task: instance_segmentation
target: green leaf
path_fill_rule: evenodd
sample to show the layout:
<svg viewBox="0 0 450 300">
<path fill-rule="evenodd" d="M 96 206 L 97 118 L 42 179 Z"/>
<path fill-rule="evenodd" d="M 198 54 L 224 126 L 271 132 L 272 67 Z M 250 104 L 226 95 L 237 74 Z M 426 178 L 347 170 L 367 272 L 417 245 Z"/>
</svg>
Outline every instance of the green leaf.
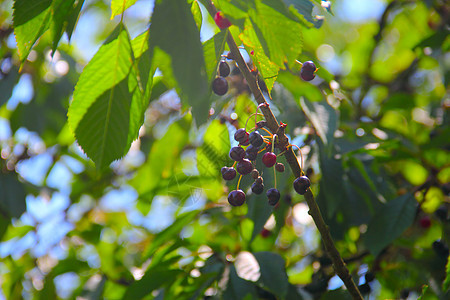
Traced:
<svg viewBox="0 0 450 300">
<path fill-rule="evenodd" d="M 171 284 L 174 280 L 179 274 L 184 274 L 184 271 L 177 269 L 170 269 L 169 262 L 164 262 L 147 269 L 145 274 L 140 280 L 133 283 L 128 287 L 124 296 L 123 299 L 141 299 L 145 296 L 149 294 L 154 290 L 164 285 Z"/>
<path fill-rule="evenodd" d="M 312 24 L 313 25 L 317 28 L 318 28 L 322 25 L 323 21 L 314 19 L 312 15 L 314 6 L 309 0 L 283 0 L 284 3 L 288 6 L 289 6 L 290 11 L 294 12 L 301 21 L 306 25 Z M 306 20 L 307 22 L 304 21 Z"/>
<path fill-rule="evenodd" d="M 0 107 L 5 103 L 6 103 L 11 96 L 14 88 L 19 79 L 18 67 L 12 67 L 8 73 L 3 76 L 0 80 L 0 90 L 2 91 L 0 94 Z"/>
<path fill-rule="evenodd" d="M 230 149 L 230 140 L 228 130 L 226 124 L 221 124 L 219 120 L 214 120 L 208 127 L 203 137 L 203 143 L 201 147 L 197 148 L 197 167 L 200 175 L 207 177 L 213 177 L 220 178 L 220 169 L 227 164 L 230 160 L 228 157 L 228 153 Z"/>
<path fill-rule="evenodd" d="M 285 268 L 285 262 L 281 256 L 277 254 L 269 252 L 258 252 L 253 254 L 244 250 L 236 257 L 235 266 L 237 275 L 242 278 L 248 281 L 255 282 L 263 288 L 268 290 L 283 299 L 287 295 L 289 287 L 289 283 Z"/>
<path fill-rule="evenodd" d="M 209 98 L 210 88 L 208 85 L 202 46 L 200 39 L 200 34 L 196 24 L 189 5 L 183 0 L 167 0 L 156 4 L 154 10 L 150 27 L 150 33 L 149 46 L 152 52 L 156 46 L 170 56 L 173 73 L 180 89 L 180 96 L 182 100 L 187 102 L 192 108 L 193 115 L 197 124 L 203 124 L 207 119 L 210 106 Z"/>
<path fill-rule="evenodd" d="M 3 238 L 5 233 L 6 233 L 11 220 L 11 219 L 0 214 L 0 240 L 1 242 Z"/>
<path fill-rule="evenodd" d="M 159 247 L 165 243 L 176 238 L 182 229 L 186 226 L 199 215 L 199 211 L 191 211 L 181 215 L 177 217 L 176 221 L 171 225 L 156 235 L 155 239 L 151 242 L 150 246 L 145 251 L 143 255 L 144 259 L 150 258 Z"/>
<path fill-rule="evenodd" d="M 302 26 L 298 23 L 287 17 L 288 12 L 281 12 L 261 2 L 256 2 L 256 10 L 249 10 L 249 13 L 252 23 L 254 29 L 266 54 L 272 62 L 276 64 L 280 68 L 285 69 L 284 63 L 288 62 L 289 65 L 293 65 L 298 56 L 302 50 Z"/>
<path fill-rule="evenodd" d="M 447 257 L 446 272 L 446 277 L 443 283 L 442 288 L 443 291 L 449 291 L 450 289 L 450 256 L 448 259 Z"/>
<path fill-rule="evenodd" d="M 197 0 L 194 0 L 192 3 L 191 7 L 191 11 L 198 29 L 200 32 L 202 24 L 202 19 L 203 21 L 201 10 L 199 4 Z"/>
<path fill-rule="evenodd" d="M 167 190 L 168 186 L 161 183 L 162 179 L 169 179 L 174 175 L 180 154 L 188 141 L 188 134 L 191 123 L 191 121 L 186 117 L 171 125 L 164 136 L 153 144 L 147 161 L 139 170 L 131 181 L 132 186 L 136 189 L 138 193 L 142 196 L 147 193 L 152 194 L 160 185 Z"/>
<path fill-rule="evenodd" d="M 364 237 L 364 243 L 373 255 L 377 255 L 388 245 L 401 235 L 405 229 L 411 225 L 414 219 L 417 205 L 417 203 L 413 195 L 408 193 L 390 201 L 377 212 L 373 217 L 370 223 L 369 223 L 367 231 Z"/>
<path fill-rule="evenodd" d="M 132 67 L 134 59 L 128 34 L 120 23 L 115 31 L 99 50 L 86 67 L 80 77 L 73 96 L 73 100 L 69 108 L 68 119 L 69 124 L 79 144 L 85 152 L 96 164 L 100 169 L 108 166 L 111 162 L 120 158 L 126 154 L 133 140 L 137 137 L 139 128 L 143 120 L 143 113 L 146 108 L 137 85 L 137 75 Z"/>
<path fill-rule="evenodd" d="M 138 0 L 112 0 L 111 3 L 111 12 L 112 10 L 111 19 L 112 19 L 117 15 L 124 13 L 124 11 L 133 5 Z"/>
<path fill-rule="evenodd" d="M 6 173 L 0 172 L 0 213 L 4 216 L 19 218 L 26 209 L 25 196 L 26 196 L 24 187 L 22 183 L 18 180 L 16 173 Z"/>
<path fill-rule="evenodd" d="M 210 39 L 203 43 L 203 48 L 205 60 L 206 70 L 208 82 L 212 82 L 216 75 L 217 66 L 225 47 L 227 31 L 224 30 L 219 32 L 212 37 Z"/>
<path fill-rule="evenodd" d="M 53 15 L 51 27 L 52 27 L 53 40 L 52 51 L 52 55 L 56 49 L 58 44 L 65 29 L 68 23 L 70 14 L 74 8 L 74 4 L 75 0 L 54 0 L 52 3 L 52 15 Z"/>
<path fill-rule="evenodd" d="M 256 33 L 252 23 L 248 18 L 245 22 L 245 29 L 239 36 L 243 43 L 250 49 L 254 51 L 253 57 L 257 67 L 261 75 L 265 82 L 269 92 L 270 93 L 277 76 L 279 68 L 275 63 L 270 60 L 265 51 Z"/>
<path fill-rule="evenodd" d="M 23 63 L 26 59 L 33 46 L 40 36 L 48 29 L 51 18 L 51 9 L 52 0 L 16 0 L 14 3 L 14 16 L 13 18 L 14 28 L 20 61 Z"/>
<path fill-rule="evenodd" d="M 234 299 L 238 300 L 243 299 L 248 299 L 248 296 L 250 296 L 250 299 L 257 299 L 257 295 L 256 286 L 250 282 L 243 279 L 237 275 L 235 265 L 229 265 L 229 276 L 228 283 L 223 295 L 223 299 Z"/>
<path fill-rule="evenodd" d="M 327 149 L 327 154 L 330 151 L 334 137 L 334 132 L 336 131 L 338 124 L 338 114 L 333 107 L 330 106 L 326 101 L 318 102 L 311 102 L 302 97 L 300 99 L 300 103 L 303 110 L 316 130 L 317 134 L 320 138 L 324 145 Z"/>
<path fill-rule="evenodd" d="M 80 12 L 85 1 L 86 0 L 78 0 L 78 1 L 72 11 L 68 17 L 68 22 L 65 30 L 68 35 L 68 39 L 70 40 L 74 29 L 78 19 Z"/>
</svg>

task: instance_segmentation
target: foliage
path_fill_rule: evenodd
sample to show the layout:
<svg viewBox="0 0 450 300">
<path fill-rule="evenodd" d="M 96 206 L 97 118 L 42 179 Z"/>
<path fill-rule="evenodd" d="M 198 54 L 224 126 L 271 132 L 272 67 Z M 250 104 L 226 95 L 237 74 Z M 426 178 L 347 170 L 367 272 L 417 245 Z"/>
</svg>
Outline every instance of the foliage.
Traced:
<svg viewBox="0 0 450 300">
<path fill-rule="evenodd" d="M 221 0 L 214 3 L 233 24 L 228 30 L 219 30 L 207 10 L 210 1 L 202 0 L 116 1 L 52 0 L 0 0 L 0 296 L 9 299 L 31 298 L 148 299 L 196 299 L 208 296 L 219 299 L 301 299 L 309 294 L 318 299 L 337 299 L 350 297 L 337 279 L 303 200 L 292 188 L 294 177 L 288 169 L 276 177 L 282 200 L 277 207 L 268 206 L 266 196 L 248 193 L 245 206 L 231 209 L 225 195 L 236 187 L 237 179 L 227 183 L 220 177 L 220 167 L 233 165 L 227 153 L 235 143 L 232 136 L 257 109 L 241 71 L 230 61 L 229 93 L 219 98 L 210 91 L 219 61 L 229 50 L 226 41 L 231 36 L 241 47 L 250 66 L 259 72 L 260 86 L 278 120 L 286 124 L 291 143 L 301 148 L 305 170 L 337 247 L 362 293 L 378 298 L 401 298 L 407 294 L 425 299 L 444 299 L 449 296 L 450 183 L 448 72 L 448 7 L 444 1 L 387 1 L 377 19 L 342 18 L 352 12 L 340 1 L 331 1 L 287 0 Z M 80 49 L 78 33 L 87 25 L 92 31 L 95 18 L 102 20 L 95 33 L 96 52 L 90 58 Z M 316 79 L 307 83 L 300 78 L 298 61 L 313 60 L 318 67 Z M 270 169 L 263 175 L 266 188 L 273 187 L 275 180 Z M 246 192 L 253 182 L 245 175 L 239 187 Z M 151 16 L 139 17 L 144 7 L 152 11 Z M 247 128 L 255 124 L 251 116 Z"/>
</svg>

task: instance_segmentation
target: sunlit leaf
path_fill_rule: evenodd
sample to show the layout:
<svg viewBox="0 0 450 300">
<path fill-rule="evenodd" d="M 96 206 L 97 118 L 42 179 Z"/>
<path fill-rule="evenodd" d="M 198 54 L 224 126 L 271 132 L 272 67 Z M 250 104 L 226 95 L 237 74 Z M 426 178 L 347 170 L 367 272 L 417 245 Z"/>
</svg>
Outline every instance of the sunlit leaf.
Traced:
<svg viewBox="0 0 450 300">
<path fill-rule="evenodd" d="M 208 82 L 212 82 L 216 74 L 217 66 L 225 47 L 227 31 L 221 31 L 216 34 L 207 41 L 203 43 L 203 48 L 205 60 L 206 70 L 208 78 Z"/>
<path fill-rule="evenodd" d="M 167 184 L 165 185 L 160 181 L 163 179 L 169 179 L 175 175 L 174 172 L 178 162 L 178 158 L 182 151 L 188 140 L 188 131 L 191 124 L 190 120 L 186 117 L 172 124 L 167 130 L 165 135 L 153 144 L 147 161 L 139 170 L 136 175 L 132 180 L 131 183 L 141 196 L 153 192 L 160 186 L 167 195 Z"/>
<path fill-rule="evenodd" d="M 100 168 L 106 167 L 110 163 L 126 154 L 132 142 L 137 136 L 139 128 L 142 123 L 144 107 L 137 84 L 136 72 L 131 68 L 134 60 L 128 33 L 120 24 L 113 34 L 97 53 L 85 68 L 76 86 L 72 102 L 69 108 L 69 124 L 78 142 L 85 152 L 96 164 Z"/>
<path fill-rule="evenodd" d="M 228 153 L 230 149 L 230 142 L 228 130 L 225 124 L 221 124 L 219 120 L 214 120 L 208 127 L 203 137 L 203 144 L 197 150 L 197 167 L 201 175 L 207 177 L 219 177 L 221 167 L 225 166 L 230 159 L 228 157 Z"/>
<path fill-rule="evenodd" d="M 201 30 L 202 22 L 203 19 L 202 16 L 201 10 L 197 0 L 195 0 L 194 2 L 193 0 L 191 7 L 191 11 L 194 17 L 194 19 L 199 30 Z"/>
<path fill-rule="evenodd" d="M 13 7 L 14 11 L 14 31 L 16 38 L 19 56 L 22 62 L 26 59 L 33 46 L 40 36 L 48 29 L 51 18 L 51 8 L 52 0 L 16 0 Z"/>
<path fill-rule="evenodd" d="M 116 16 L 121 14 L 125 12 L 125 10 L 132 6 L 138 0 L 112 0 L 111 3 L 111 11 L 112 11 L 111 15 L 111 19 L 112 19 Z"/>
</svg>

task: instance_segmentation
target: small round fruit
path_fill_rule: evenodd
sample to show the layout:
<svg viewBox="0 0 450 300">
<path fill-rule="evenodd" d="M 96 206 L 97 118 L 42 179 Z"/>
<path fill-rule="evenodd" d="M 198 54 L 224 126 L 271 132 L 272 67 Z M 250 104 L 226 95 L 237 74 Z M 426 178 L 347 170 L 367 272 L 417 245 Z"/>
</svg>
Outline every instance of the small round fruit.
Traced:
<svg viewBox="0 0 450 300">
<path fill-rule="evenodd" d="M 245 158 L 246 152 L 242 147 L 236 146 L 237 147 L 232 147 L 229 153 L 230 158 L 236 161 L 240 161 Z"/>
<path fill-rule="evenodd" d="M 269 168 L 276 164 L 276 155 L 272 152 L 267 152 L 263 155 L 262 160 L 263 164 L 267 167 Z"/>
<path fill-rule="evenodd" d="M 263 182 L 263 179 L 260 175 L 259 177 L 255 179 L 255 183 L 260 184 L 264 183 Z"/>
<path fill-rule="evenodd" d="M 248 138 L 247 140 L 239 142 L 240 145 L 244 146 L 248 146 L 250 143 Z"/>
<path fill-rule="evenodd" d="M 423 216 L 419 221 L 421 227 L 425 229 L 428 229 L 431 225 L 431 220 L 429 216 Z"/>
<path fill-rule="evenodd" d="M 375 278 L 375 277 L 374 273 L 373 273 L 369 271 L 369 273 L 368 271 L 365 275 L 365 281 L 368 282 L 372 282 Z"/>
<path fill-rule="evenodd" d="M 256 131 L 252 131 L 249 136 L 249 140 L 252 145 L 256 147 L 260 147 L 263 143 L 263 139 L 260 133 Z"/>
<path fill-rule="evenodd" d="M 371 292 L 371 288 L 369 284 L 368 283 L 364 283 L 364 284 L 358 286 L 358 288 L 362 295 L 363 294 L 367 294 Z"/>
<path fill-rule="evenodd" d="M 251 187 L 252 192 L 256 194 L 260 194 L 262 193 L 264 189 L 264 185 L 262 183 L 260 184 L 256 182 L 254 182 Z"/>
<path fill-rule="evenodd" d="M 278 202 L 280 198 L 280 192 L 275 188 L 271 188 L 266 192 L 267 198 L 268 196 L 268 201 L 270 205 L 275 206 Z"/>
<path fill-rule="evenodd" d="M 244 128 L 240 128 L 235 132 L 234 137 L 234 139 L 238 142 L 245 142 L 247 139 L 248 141 L 249 135 Z"/>
<path fill-rule="evenodd" d="M 266 238 L 271 234 L 270 230 L 269 230 L 265 228 L 263 228 L 260 233 L 263 238 Z"/>
<path fill-rule="evenodd" d="M 253 169 L 253 166 L 251 162 L 247 159 L 243 159 L 237 163 L 236 168 L 237 172 L 242 175 L 246 175 L 250 173 Z"/>
<path fill-rule="evenodd" d="M 277 171 L 281 173 L 285 171 L 285 167 L 284 164 L 280 163 L 277 163 L 275 166 L 276 171 Z"/>
<path fill-rule="evenodd" d="M 227 77 L 230 73 L 230 69 L 229 65 L 225 61 L 221 61 L 219 64 L 219 75 L 222 77 Z"/>
<path fill-rule="evenodd" d="M 225 29 L 231 26 L 232 25 L 230 21 L 225 17 L 223 13 L 219 11 L 219 12 L 216 13 L 214 17 L 214 20 L 217 26 L 221 29 Z"/>
<path fill-rule="evenodd" d="M 302 68 L 300 75 L 302 79 L 306 81 L 310 81 L 314 79 L 315 77 L 315 76 L 314 72 L 308 71 L 304 71 Z"/>
<path fill-rule="evenodd" d="M 251 172 L 251 174 L 252 178 L 256 180 L 259 176 L 260 175 L 258 170 L 257 169 L 253 169 Z"/>
<path fill-rule="evenodd" d="M 216 77 L 213 81 L 212 85 L 212 89 L 214 93 L 220 96 L 224 95 L 227 93 L 228 89 L 228 83 L 226 79 L 222 77 Z"/>
<path fill-rule="evenodd" d="M 294 189 L 298 194 L 303 195 L 305 194 L 307 190 L 310 186 L 310 181 L 308 177 L 304 176 L 300 176 L 294 180 L 293 185 Z"/>
<path fill-rule="evenodd" d="M 230 167 L 222 167 L 221 171 L 223 179 L 228 181 L 234 179 L 236 176 L 236 170 L 234 168 Z"/>
<path fill-rule="evenodd" d="M 303 63 L 301 69 L 305 71 L 314 72 L 315 72 L 317 68 L 316 67 L 314 63 L 315 62 L 309 61 L 307 61 Z"/>
<path fill-rule="evenodd" d="M 247 152 L 246 150 L 246 153 L 245 158 L 250 159 L 248 160 L 252 161 L 256 160 L 257 156 L 257 152 Z"/>
<path fill-rule="evenodd" d="M 233 206 L 240 206 L 244 204 L 245 200 L 246 197 L 244 192 L 243 191 L 239 189 L 240 190 L 234 190 L 229 193 L 228 198 L 228 202 Z"/>
</svg>

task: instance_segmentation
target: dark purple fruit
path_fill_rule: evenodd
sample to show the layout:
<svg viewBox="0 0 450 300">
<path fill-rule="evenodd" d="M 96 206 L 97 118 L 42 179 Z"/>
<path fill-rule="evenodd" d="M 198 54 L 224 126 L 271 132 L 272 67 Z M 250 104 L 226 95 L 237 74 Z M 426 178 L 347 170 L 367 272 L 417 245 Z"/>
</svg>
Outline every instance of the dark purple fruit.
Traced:
<svg viewBox="0 0 450 300">
<path fill-rule="evenodd" d="M 253 179 L 257 179 L 259 176 L 260 175 L 258 170 L 257 169 L 254 169 L 251 171 L 251 175 Z"/>
<path fill-rule="evenodd" d="M 255 179 L 255 183 L 262 184 L 263 183 L 263 179 L 260 175 L 259 177 Z"/>
<path fill-rule="evenodd" d="M 263 164 L 267 167 L 269 168 L 276 164 L 276 155 L 272 152 L 267 152 L 263 155 L 262 160 Z"/>
<path fill-rule="evenodd" d="M 278 202 L 280 198 L 280 192 L 275 188 L 271 188 L 266 192 L 267 198 L 268 196 L 268 201 L 270 205 L 275 206 Z"/>
<path fill-rule="evenodd" d="M 301 78 L 306 81 L 310 81 L 314 79 L 315 78 L 315 74 L 312 72 L 305 71 L 301 71 Z"/>
<path fill-rule="evenodd" d="M 252 145 L 256 147 L 260 147 L 263 143 L 263 139 L 260 133 L 256 131 L 252 131 L 249 136 L 249 140 Z"/>
<path fill-rule="evenodd" d="M 240 190 L 234 190 L 229 193 L 228 198 L 228 202 L 233 206 L 240 206 L 244 204 L 245 200 L 246 197 L 244 192 L 243 191 L 239 189 Z"/>
<path fill-rule="evenodd" d="M 307 61 L 303 63 L 301 70 L 301 78 L 306 81 L 310 81 L 314 79 L 315 77 L 316 68 L 315 64 L 311 61 Z"/>
<path fill-rule="evenodd" d="M 310 181 L 308 177 L 304 176 L 299 176 L 301 177 L 296 178 L 293 183 L 293 186 L 296 192 L 301 195 L 304 195 L 309 187 L 310 187 Z"/>
<path fill-rule="evenodd" d="M 262 193 L 264 189 L 264 185 L 261 183 L 254 182 L 251 187 L 252 192 L 256 194 L 260 194 Z"/>
<path fill-rule="evenodd" d="M 245 158 L 250 159 L 248 160 L 252 161 L 256 160 L 257 156 L 257 152 L 247 152 L 246 150 L 246 153 Z"/>
<path fill-rule="evenodd" d="M 213 81 L 212 85 L 212 89 L 214 93 L 220 96 L 221 96 L 227 93 L 228 89 L 228 83 L 226 79 L 222 77 L 216 77 Z"/>
<path fill-rule="evenodd" d="M 236 170 L 234 168 L 230 167 L 222 167 L 221 171 L 223 179 L 226 180 L 231 180 L 235 178 L 236 176 Z"/>
<path fill-rule="evenodd" d="M 301 70 L 312 72 L 316 71 L 317 68 L 316 67 L 314 63 L 315 62 L 309 61 L 307 61 L 302 64 Z"/>
<path fill-rule="evenodd" d="M 230 73 L 230 69 L 229 65 L 225 61 L 221 61 L 219 64 L 219 75 L 223 77 L 227 77 Z"/>
<path fill-rule="evenodd" d="M 242 175 L 246 175 L 250 173 L 253 169 L 253 166 L 251 162 L 247 159 L 243 159 L 237 163 L 236 168 L 237 172 Z"/>
<path fill-rule="evenodd" d="M 248 137 L 245 141 L 241 141 L 239 144 L 243 146 L 248 146 L 250 143 Z"/>
<path fill-rule="evenodd" d="M 246 152 L 242 147 L 236 146 L 237 147 L 232 147 L 229 153 L 230 158 L 236 161 L 240 161 L 245 158 Z"/>
<path fill-rule="evenodd" d="M 275 166 L 276 171 L 277 171 L 281 173 L 285 171 L 285 167 L 284 164 L 280 163 L 277 163 Z"/>
<path fill-rule="evenodd" d="M 240 128 L 235 132 L 234 137 L 234 139 L 238 142 L 244 142 L 248 140 L 249 135 L 244 128 Z"/>
</svg>

